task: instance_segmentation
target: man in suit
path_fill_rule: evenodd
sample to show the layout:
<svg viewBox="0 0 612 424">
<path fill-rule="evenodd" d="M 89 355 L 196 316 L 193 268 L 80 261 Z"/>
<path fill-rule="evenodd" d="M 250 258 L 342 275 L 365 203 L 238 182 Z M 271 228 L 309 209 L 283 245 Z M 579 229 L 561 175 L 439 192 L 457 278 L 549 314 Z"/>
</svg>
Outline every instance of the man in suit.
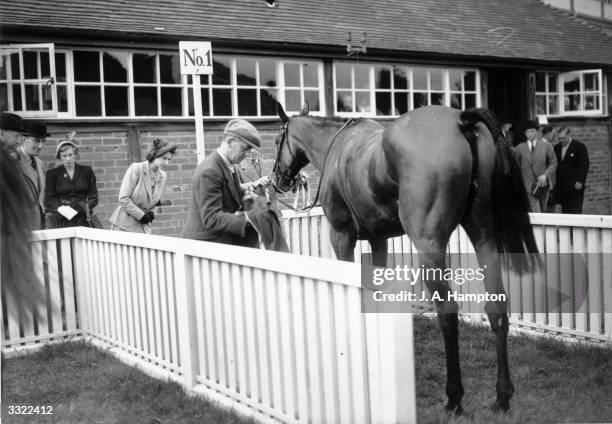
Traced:
<svg viewBox="0 0 612 424">
<path fill-rule="evenodd" d="M 26 208 L 30 230 L 37 230 L 43 228 L 44 222 L 43 220 L 44 200 L 45 176 L 43 163 L 38 156 L 48 136 L 45 125 L 38 121 L 32 120 L 25 120 L 23 123 L 24 131 L 23 140 L 18 151 L 18 156 L 17 165 L 25 180 L 27 201 Z"/>
<path fill-rule="evenodd" d="M 261 145 L 261 138 L 256 128 L 246 120 L 240 119 L 233 119 L 225 126 L 223 142 L 220 147 L 210 155 L 197 167 L 192 182 L 192 192 L 189 211 L 182 237 L 227 244 L 251 247 L 258 247 L 259 241 L 258 234 L 248 222 L 247 218 L 242 208 L 242 196 L 254 186 L 264 182 L 265 177 L 253 183 L 243 183 L 237 165 L 249 154 L 252 149 L 259 149 Z"/>
<path fill-rule="evenodd" d="M 579 141 L 572 138 L 570 134 L 571 130 L 567 127 L 561 127 L 558 132 L 559 142 L 554 148 L 558 164 L 556 173 L 557 183 L 554 193 L 556 202 L 561 204 L 562 213 L 575 214 L 581 214 L 583 201 L 586 178 L 589 168 L 589 159 L 587 150 L 585 145 Z"/>
<path fill-rule="evenodd" d="M 548 142 L 541 139 L 537 140 L 537 134 L 538 124 L 534 121 L 528 121 L 525 127 L 525 132 L 526 140 L 515 147 L 515 156 L 520 167 L 524 183 L 529 199 L 532 212 L 545 212 L 550 191 L 555 184 L 557 161 L 552 145 Z"/>
</svg>

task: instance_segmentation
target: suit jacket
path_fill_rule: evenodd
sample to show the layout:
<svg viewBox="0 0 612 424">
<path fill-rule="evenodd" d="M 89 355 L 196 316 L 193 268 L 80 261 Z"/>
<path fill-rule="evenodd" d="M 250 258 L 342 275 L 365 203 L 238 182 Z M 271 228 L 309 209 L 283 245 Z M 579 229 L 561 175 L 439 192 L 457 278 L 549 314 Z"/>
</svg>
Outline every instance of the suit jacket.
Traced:
<svg viewBox="0 0 612 424">
<path fill-rule="evenodd" d="M 62 165 L 47 171 L 44 202 L 45 210 L 48 213 L 56 212 L 59 205 L 69 205 L 79 213 L 69 221 L 62 217 L 56 217 L 59 221 L 57 224 L 61 227 L 68 226 L 87 225 L 84 207 L 87 199 L 89 205 L 90 211 L 98 204 L 98 193 L 96 185 L 96 177 L 91 167 L 77 164 L 76 163 L 73 178 L 70 179 L 64 166 Z"/>
<path fill-rule="evenodd" d="M 556 174 L 557 180 L 556 192 L 561 196 L 575 194 L 574 183 L 579 182 L 583 184 L 583 190 L 585 184 L 590 163 L 586 146 L 578 140 L 572 140 L 567 149 L 565 156 L 562 159 L 562 147 L 561 142 L 554 146 L 554 149 L 558 163 Z"/>
<path fill-rule="evenodd" d="M 18 154 L 17 166 L 23 176 L 26 189 L 26 212 L 28 215 L 28 225 L 30 230 L 37 230 L 42 228 L 43 220 L 43 207 L 45 184 L 45 176 L 43 163 L 36 155 L 34 158 L 36 165 L 36 170 L 32 167 L 30 159 L 19 149 Z"/>
<path fill-rule="evenodd" d="M 119 204 L 109 219 L 111 223 L 125 231 L 147 233 L 151 233 L 152 226 L 151 223 L 143 224 L 139 222 L 146 212 L 152 209 L 160 203 L 162 195 L 164 191 L 167 179 L 167 175 L 163 170 L 159 170 L 160 176 L 160 180 L 153 189 L 153 180 L 150 168 L 150 164 L 147 160 L 146 162 L 132 163 L 123 178 L 119 193 Z"/>
<path fill-rule="evenodd" d="M 255 241 L 253 241 L 253 235 L 246 232 L 246 216 L 234 214 L 241 209 L 241 199 L 242 193 L 236 182 L 232 173 L 219 153 L 215 151 L 210 155 L 197 167 L 192 180 L 192 189 L 189 212 L 183 232 L 181 237 L 228 244 L 254 247 L 257 246 L 257 233 L 252 231 L 255 235 Z M 239 183 L 241 180 L 237 170 L 235 171 Z"/>
<path fill-rule="evenodd" d="M 541 175 L 545 175 L 549 182 L 549 189 L 555 186 L 556 178 L 557 160 L 552 145 L 546 141 L 539 139 L 536 143 L 533 154 L 529 149 L 528 141 L 521 142 L 514 150 L 516 158 L 521 170 L 524 184 L 528 194 L 531 194 L 537 182 L 537 178 Z"/>
</svg>

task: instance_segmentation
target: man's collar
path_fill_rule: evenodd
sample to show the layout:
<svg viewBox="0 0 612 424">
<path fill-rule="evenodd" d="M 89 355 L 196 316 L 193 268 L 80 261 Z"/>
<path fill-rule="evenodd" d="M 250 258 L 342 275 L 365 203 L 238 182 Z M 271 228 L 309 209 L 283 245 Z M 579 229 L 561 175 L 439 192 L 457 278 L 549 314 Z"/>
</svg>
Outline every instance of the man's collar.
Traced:
<svg viewBox="0 0 612 424">
<path fill-rule="evenodd" d="M 217 147 L 217 152 L 222 159 L 223 161 L 230 171 L 230 172 L 234 173 L 235 171 L 234 166 L 226 155 L 221 146 L 218 149 Z"/>
</svg>

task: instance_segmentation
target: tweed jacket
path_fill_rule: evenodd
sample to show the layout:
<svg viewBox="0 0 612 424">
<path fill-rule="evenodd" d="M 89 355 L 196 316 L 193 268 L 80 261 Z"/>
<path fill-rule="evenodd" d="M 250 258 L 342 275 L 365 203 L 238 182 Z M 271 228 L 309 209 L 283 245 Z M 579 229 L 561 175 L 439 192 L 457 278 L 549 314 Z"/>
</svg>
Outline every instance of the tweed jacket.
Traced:
<svg viewBox="0 0 612 424">
<path fill-rule="evenodd" d="M 232 173 L 219 153 L 215 151 L 204 160 L 195 171 L 192 181 L 192 192 L 188 217 L 181 237 L 228 244 L 246 246 L 257 246 L 257 236 L 255 232 L 255 242 L 246 233 L 246 216 L 234 213 L 241 209 L 241 193 Z M 236 168 L 236 175 L 239 184 L 241 179 Z"/>
<path fill-rule="evenodd" d="M 529 145 L 527 141 L 520 143 L 515 149 L 515 156 L 521 170 L 524 184 L 528 194 L 531 194 L 537 182 L 537 178 L 541 175 L 545 175 L 549 182 L 548 190 L 555 186 L 556 178 L 557 160 L 552 145 L 548 142 L 541 139 L 537 139 L 533 154 L 529 149 Z"/>
<path fill-rule="evenodd" d="M 151 233 L 152 227 L 151 223 L 145 224 L 139 222 L 146 212 L 151 210 L 161 202 L 161 198 L 165 189 L 167 178 L 167 174 L 159 168 L 160 180 L 153 188 L 153 179 L 149 161 L 144 162 L 132 163 L 123 178 L 119 193 L 119 204 L 109 219 L 111 223 L 125 231 L 145 233 Z"/>
<path fill-rule="evenodd" d="M 34 158 L 36 165 L 36 171 L 32 166 L 29 158 L 25 155 L 21 149 L 18 149 L 18 155 L 17 166 L 23 176 L 26 189 L 26 212 L 28 215 L 28 225 L 30 230 L 37 230 L 42 228 L 43 222 L 43 208 L 45 184 L 45 175 L 43 162 L 36 155 Z"/>
</svg>

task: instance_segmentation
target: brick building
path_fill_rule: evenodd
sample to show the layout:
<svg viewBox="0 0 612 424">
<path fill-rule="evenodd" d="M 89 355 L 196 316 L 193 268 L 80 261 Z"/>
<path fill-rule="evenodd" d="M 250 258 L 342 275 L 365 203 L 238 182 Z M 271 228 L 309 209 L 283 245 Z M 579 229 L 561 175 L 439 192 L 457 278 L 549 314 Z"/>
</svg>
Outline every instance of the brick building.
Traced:
<svg viewBox="0 0 612 424">
<path fill-rule="evenodd" d="M 224 124 L 233 117 L 241 116 L 256 124 L 263 136 L 265 157 L 274 157 L 274 140 L 279 128 L 273 100 L 277 99 L 289 113 L 296 113 L 307 100 L 313 114 L 346 117 L 368 116 L 386 123 L 407 111 L 428 104 L 443 104 L 461 109 L 481 105 L 510 118 L 517 128 L 527 119 L 543 114 L 552 125 L 570 125 L 576 138 L 586 143 L 591 159 L 584 209 L 586 213 L 609 214 L 611 210 L 612 126 L 609 113 L 611 88 L 607 82 L 612 74 L 612 38 L 597 27 L 535 0 L 402 1 L 371 2 L 342 0 L 302 2 L 279 0 L 280 8 L 268 8 L 263 0 L 194 2 L 182 0 L 127 2 L 118 0 L 98 1 L 3 0 L 0 4 L 2 59 L 0 63 L 0 109 L 46 120 L 51 134 L 42 157 L 48 167 L 56 166 L 53 156 L 56 142 L 74 130 L 81 145 L 80 162 L 93 166 L 98 178 L 100 195 L 99 215 L 105 220 L 116 206 L 119 186 L 129 162 L 143 160 L 153 137 L 161 137 L 181 146 L 168 169 L 169 177 L 166 196 L 173 204 L 164 208 L 155 223 L 155 233 L 178 234 L 184 222 L 196 156 L 191 79 L 179 74 L 178 40 L 204 40 L 212 42 L 214 75 L 201 78 L 207 153 L 219 145 Z"/>
</svg>

